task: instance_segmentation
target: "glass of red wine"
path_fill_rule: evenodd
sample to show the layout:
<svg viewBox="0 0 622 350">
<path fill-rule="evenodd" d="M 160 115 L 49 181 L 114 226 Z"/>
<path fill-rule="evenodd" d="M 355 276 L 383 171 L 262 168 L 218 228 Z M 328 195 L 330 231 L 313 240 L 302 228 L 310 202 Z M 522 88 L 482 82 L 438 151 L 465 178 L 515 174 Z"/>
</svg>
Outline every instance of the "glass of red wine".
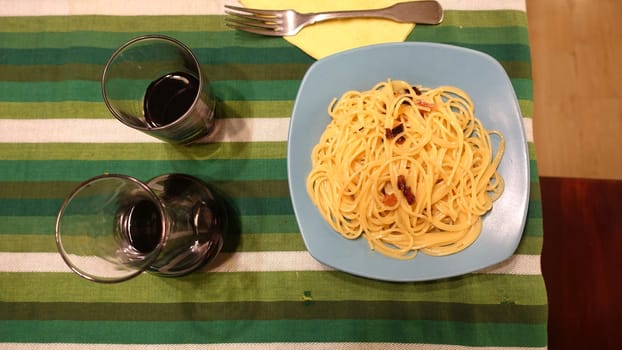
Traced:
<svg viewBox="0 0 622 350">
<path fill-rule="evenodd" d="M 158 138 L 176 144 L 190 144 L 208 136 L 214 127 L 214 117 L 215 101 L 208 80 L 203 73 L 196 57 L 188 47 L 176 39 L 161 35 L 147 35 L 131 39 L 116 50 L 109 59 L 104 69 L 101 82 L 104 102 L 113 115 L 124 124 Z"/>
<path fill-rule="evenodd" d="M 56 245 L 63 259 L 74 272 L 91 281 L 108 283 L 125 281 L 145 271 L 172 277 L 185 275 L 203 266 L 213 260 L 222 249 L 227 218 L 226 202 L 204 182 L 192 176 L 181 174 L 169 174 L 158 176 L 144 183 L 130 176 L 106 173 L 83 182 L 65 200 L 58 214 L 56 222 Z"/>
</svg>

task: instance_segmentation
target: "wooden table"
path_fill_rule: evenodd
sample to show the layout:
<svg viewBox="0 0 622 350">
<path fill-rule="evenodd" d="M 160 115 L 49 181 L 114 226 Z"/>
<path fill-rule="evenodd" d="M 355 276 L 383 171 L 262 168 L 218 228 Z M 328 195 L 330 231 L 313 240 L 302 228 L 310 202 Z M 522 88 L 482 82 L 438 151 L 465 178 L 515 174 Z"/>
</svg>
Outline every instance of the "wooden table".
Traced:
<svg viewBox="0 0 622 350">
<path fill-rule="evenodd" d="M 546 282 L 549 301 L 549 320 L 548 325 L 549 349 L 622 349 L 622 339 L 619 334 L 622 321 L 622 272 L 620 268 L 622 259 L 622 181 L 543 177 L 540 179 L 544 221 L 544 238 L 542 258 L 543 275 Z"/>
</svg>

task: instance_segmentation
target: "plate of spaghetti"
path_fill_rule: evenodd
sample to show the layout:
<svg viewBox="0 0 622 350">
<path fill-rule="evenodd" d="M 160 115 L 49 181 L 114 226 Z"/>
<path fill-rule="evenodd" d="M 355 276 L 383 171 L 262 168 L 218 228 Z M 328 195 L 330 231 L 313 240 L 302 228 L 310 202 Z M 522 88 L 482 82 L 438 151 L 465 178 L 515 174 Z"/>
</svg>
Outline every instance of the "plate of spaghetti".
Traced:
<svg viewBox="0 0 622 350">
<path fill-rule="evenodd" d="M 288 142 L 288 177 L 293 206 L 304 242 L 310 254 L 320 262 L 333 268 L 359 276 L 390 281 L 420 281 L 451 277 L 480 270 L 509 258 L 515 251 L 523 232 L 528 208 L 530 176 L 528 149 L 519 104 L 510 80 L 502 66 L 493 58 L 481 52 L 449 45 L 429 43 L 396 43 L 375 45 L 346 51 L 317 61 L 309 68 L 300 86 L 291 118 Z"/>
</svg>

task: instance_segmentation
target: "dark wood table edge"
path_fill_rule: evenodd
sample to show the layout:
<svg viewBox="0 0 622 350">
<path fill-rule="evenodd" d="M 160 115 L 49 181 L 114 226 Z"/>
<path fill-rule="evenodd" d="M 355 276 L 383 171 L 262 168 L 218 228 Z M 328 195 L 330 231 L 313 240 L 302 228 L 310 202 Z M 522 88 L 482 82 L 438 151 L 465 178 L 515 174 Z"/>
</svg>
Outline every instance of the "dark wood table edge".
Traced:
<svg viewBox="0 0 622 350">
<path fill-rule="evenodd" d="M 546 285 L 549 305 L 548 326 L 548 337 L 549 349 L 622 349 L 622 337 L 618 334 L 622 324 L 622 181 L 555 177 L 540 177 L 540 187 L 543 215 L 543 246 L 541 264 Z"/>
</svg>

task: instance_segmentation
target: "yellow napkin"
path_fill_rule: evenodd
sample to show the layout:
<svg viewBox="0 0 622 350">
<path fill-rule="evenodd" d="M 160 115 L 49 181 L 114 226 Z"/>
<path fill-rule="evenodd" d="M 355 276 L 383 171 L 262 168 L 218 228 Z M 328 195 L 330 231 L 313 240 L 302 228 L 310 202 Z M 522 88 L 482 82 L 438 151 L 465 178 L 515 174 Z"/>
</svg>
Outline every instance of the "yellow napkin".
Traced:
<svg viewBox="0 0 622 350">
<path fill-rule="evenodd" d="M 301 49 L 314 58 L 319 59 L 332 54 L 349 49 L 373 44 L 404 41 L 415 25 L 410 23 L 400 23 L 382 19 L 348 19 L 344 20 L 336 20 L 318 23 L 305 28 L 296 35 L 283 38 Z M 302 12 L 315 12 L 341 10 L 352 10 L 382 8 L 405 0 L 239 0 L 243 5 L 249 8 L 272 9 L 292 9 Z"/>
</svg>

